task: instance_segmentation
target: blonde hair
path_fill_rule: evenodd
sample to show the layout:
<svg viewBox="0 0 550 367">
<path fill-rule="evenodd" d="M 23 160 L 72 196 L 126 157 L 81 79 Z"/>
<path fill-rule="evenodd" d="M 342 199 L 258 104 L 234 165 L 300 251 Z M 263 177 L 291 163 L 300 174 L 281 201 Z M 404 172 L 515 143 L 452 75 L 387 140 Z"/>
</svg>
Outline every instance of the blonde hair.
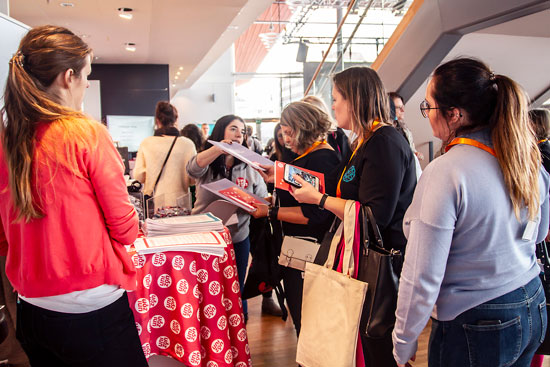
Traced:
<svg viewBox="0 0 550 367">
<path fill-rule="evenodd" d="M 502 75 L 496 75 L 481 61 L 470 58 L 459 58 L 448 62 L 438 67 L 433 73 L 433 96 L 441 113 L 445 114 L 454 108 L 460 108 L 467 112 L 468 125 L 460 127 L 452 134 L 455 136 L 461 133 L 486 128 L 490 129 L 494 148 L 513 207 L 516 217 L 520 220 L 520 211 L 525 205 L 528 210 L 528 218 L 532 220 L 537 216 L 540 204 L 538 179 L 541 159 L 528 114 L 529 99 L 523 89 L 511 79 Z"/>
<path fill-rule="evenodd" d="M 36 157 L 36 131 L 39 123 L 50 123 L 58 137 L 47 144 L 40 142 L 48 161 L 58 164 L 60 140 L 73 140 L 77 143 L 89 144 L 90 127 L 96 128 L 82 113 L 56 103 L 56 96 L 48 94 L 48 89 L 59 74 L 71 69 L 79 76 L 92 50 L 77 36 L 66 28 L 53 26 L 42 26 L 31 29 L 21 40 L 18 50 L 9 62 L 9 72 L 4 95 L 4 107 L 0 116 L 0 135 L 7 164 L 11 194 L 17 214 L 17 220 L 23 219 L 28 222 L 34 218 L 41 218 L 44 214 L 44 209 L 33 198 L 33 168 Z M 68 164 L 73 172 L 77 171 L 76 163 L 70 159 L 60 159 L 59 164 Z M 66 146 L 68 158 L 74 153 L 74 147 Z"/>
<path fill-rule="evenodd" d="M 303 150 L 308 148 L 315 142 L 325 137 L 328 130 L 330 128 L 331 122 L 328 116 L 325 112 L 311 104 L 306 102 L 293 102 L 286 106 L 282 113 L 281 118 L 280 125 L 291 128 L 294 132 L 294 139 L 296 140 L 298 149 Z"/>
</svg>

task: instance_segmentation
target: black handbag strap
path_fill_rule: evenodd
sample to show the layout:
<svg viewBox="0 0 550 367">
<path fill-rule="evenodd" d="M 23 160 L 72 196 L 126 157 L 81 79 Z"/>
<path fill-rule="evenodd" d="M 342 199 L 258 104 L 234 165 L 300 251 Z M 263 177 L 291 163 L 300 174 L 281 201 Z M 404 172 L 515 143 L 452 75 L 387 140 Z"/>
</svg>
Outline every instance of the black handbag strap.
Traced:
<svg viewBox="0 0 550 367">
<path fill-rule="evenodd" d="M 164 161 L 158 176 L 155 182 L 152 193 L 154 194 L 155 191 L 164 169 L 167 162 L 171 154 L 173 148 L 175 144 L 178 137 L 179 136 L 176 136 L 173 141 L 168 152 L 166 157 Z"/>
<path fill-rule="evenodd" d="M 376 243 L 376 247 L 382 248 L 383 250 L 384 246 L 381 234 L 376 222 L 374 215 L 371 208 L 366 205 L 361 205 L 361 209 L 363 218 L 362 226 L 363 237 L 363 241 L 364 247 L 368 249 L 370 242 L 369 231 L 369 227 L 372 228 L 372 231 L 375 237 Z"/>
</svg>

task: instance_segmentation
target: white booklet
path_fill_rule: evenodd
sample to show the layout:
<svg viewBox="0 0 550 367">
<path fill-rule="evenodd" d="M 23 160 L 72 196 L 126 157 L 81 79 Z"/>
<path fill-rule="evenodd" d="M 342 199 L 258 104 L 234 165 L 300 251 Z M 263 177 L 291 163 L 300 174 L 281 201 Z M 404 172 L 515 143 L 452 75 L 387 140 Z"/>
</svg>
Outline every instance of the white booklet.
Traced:
<svg viewBox="0 0 550 367">
<path fill-rule="evenodd" d="M 137 252 L 141 254 L 155 253 L 160 252 L 175 251 L 194 252 L 208 254 L 218 256 L 222 256 L 225 250 L 226 243 L 220 233 L 214 231 L 212 232 L 201 232 L 187 233 L 169 236 L 149 237 L 143 237 L 139 238 L 134 242 L 134 246 Z"/>
<path fill-rule="evenodd" d="M 231 181 L 225 178 L 220 180 L 206 184 L 201 185 L 201 188 L 206 189 L 235 205 L 249 212 L 253 212 L 257 209 L 251 204 L 261 204 L 270 205 L 267 201 L 243 189 Z"/>
<path fill-rule="evenodd" d="M 228 144 L 223 142 L 219 142 L 211 140 L 208 140 L 209 143 L 220 148 L 229 154 L 248 164 L 254 168 L 264 171 L 266 170 L 262 168 L 257 164 L 269 165 L 273 165 L 275 163 L 267 158 L 249 149 L 242 145 L 234 143 L 232 144 Z"/>
<path fill-rule="evenodd" d="M 223 221 L 210 213 L 204 213 L 195 215 L 170 217 L 155 219 L 146 219 L 144 226 L 144 232 L 147 237 L 149 237 L 193 232 L 210 231 L 220 231 L 224 229 Z"/>
</svg>

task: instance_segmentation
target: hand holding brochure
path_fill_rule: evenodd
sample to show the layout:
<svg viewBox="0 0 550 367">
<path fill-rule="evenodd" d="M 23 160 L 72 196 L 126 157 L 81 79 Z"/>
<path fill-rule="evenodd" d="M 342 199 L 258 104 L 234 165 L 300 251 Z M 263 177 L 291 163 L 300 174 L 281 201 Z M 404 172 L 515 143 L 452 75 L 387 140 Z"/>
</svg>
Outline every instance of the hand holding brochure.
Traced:
<svg viewBox="0 0 550 367">
<path fill-rule="evenodd" d="M 201 187 L 208 190 L 233 204 L 249 212 L 254 212 L 256 209 L 253 204 L 258 204 L 270 205 L 267 201 L 243 189 L 228 179 L 221 179 L 221 180 L 206 184 L 201 185 Z"/>
<path fill-rule="evenodd" d="M 299 183 L 293 179 L 294 174 L 301 176 L 306 181 L 316 188 L 320 193 L 325 193 L 325 189 L 324 174 L 319 172 L 309 170 L 304 168 L 291 165 L 280 161 L 275 161 L 275 169 L 274 182 L 275 188 L 281 189 L 286 191 L 290 191 L 290 186 L 299 187 Z"/>
<path fill-rule="evenodd" d="M 232 144 L 228 144 L 223 142 L 219 142 L 211 140 L 208 140 L 209 143 L 220 148 L 229 154 L 248 164 L 254 168 L 264 171 L 266 170 L 262 168 L 257 164 L 269 165 L 273 165 L 273 161 L 269 160 L 268 158 L 264 157 L 249 149 L 242 145 L 234 143 Z"/>
</svg>

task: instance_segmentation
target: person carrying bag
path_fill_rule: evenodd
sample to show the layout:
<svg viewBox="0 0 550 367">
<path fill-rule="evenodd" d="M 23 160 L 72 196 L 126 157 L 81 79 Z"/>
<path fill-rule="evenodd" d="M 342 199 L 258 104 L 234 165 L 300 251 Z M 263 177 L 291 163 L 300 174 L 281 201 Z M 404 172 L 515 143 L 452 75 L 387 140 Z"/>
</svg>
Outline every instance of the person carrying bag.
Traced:
<svg viewBox="0 0 550 367">
<path fill-rule="evenodd" d="M 361 353 L 361 349 L 357 350 L 359 324 L 368 284 L 353 278 L 357 275 L 355 264 L 354 240 L 358 235 L 359 229 L 356 225 L 358 203 L 349 199 L 346 203 L 345 212 L 345 218 L 333 238 L 330 248 L 328 258 L 323 266 L 307 261 L 305 265 L 305 272 L 302 311 L 302 327 L 298 342 L 296 362 L 305 367 L 345 367 L 356 366 L 357 360 L 357 352 Z M 341 249 L 338 266 L 342 272 L 333 270 L 336 254 Z"/>
</svg>

